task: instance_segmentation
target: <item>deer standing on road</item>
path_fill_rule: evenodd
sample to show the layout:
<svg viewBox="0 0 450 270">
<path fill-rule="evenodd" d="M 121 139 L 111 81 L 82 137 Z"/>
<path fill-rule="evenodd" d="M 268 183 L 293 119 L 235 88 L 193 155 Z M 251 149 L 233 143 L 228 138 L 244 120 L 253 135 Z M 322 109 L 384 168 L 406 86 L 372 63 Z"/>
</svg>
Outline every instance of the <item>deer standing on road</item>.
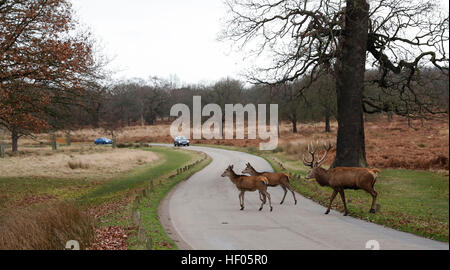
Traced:
<svg viewBox="0 0 450 270">
<path fill-rule="evenodd" d="M 241 209 L 239 210 L 244 210 L 244 195 L 246 191 L 254 191 L 258 190 L 262 196 L 261 201 L 261 205 L 259 211 L 263 210 L 263 206 L 266 202 L 266 196 L 269 201 L 270 211 L 274 210 L 271 204 L 271 199 L 270 195 L 267 191 L 267 186 L 269 181 L 266 177 L 262 176 L 255 176 L 237 175 L 233 169 L 233 165 L 231 165 L 220 175 L 223 177 L 228 177 L 236 186 L 240 191 L 239 198 Z"/>
<path fill-rule="evenodd" d="M 362 189 L 369 193 L 373 197 L 370 213 L 375 213 L 375 208 L 374 208 L 377 196 L 377 192 L 374 189 L 374 185 L 376 181 L 377 175 L 380 171 L 378 169 L 374 169 L 351 167 L 337 167 L 327 170 L 320 167 L 322 162 L 324 161 L 329 151 L 333 147 L 330 143 L 328 146 L 324 145 L 325 152 L 321 160 L 315 161 L 315 150 L 310 148 L 308 144 L 308 151 L 312 157 L 311 161 L 307 161 L 303 155 L 303 163 L 307 166 L 311 167 L 311 169 L 308 173 L 305 179 L 315 178 L 320 186 L 330 186 L 333 190 L 327 210 L 325 214 L 329 213 L 333 201 L 337 194 L 339 193 L 343 202 L 345 210 L 344 216 L 348 215 L 348 211 L 345 199 L 344 189 L 356 189 L 354 190 Z"/>
<path fill-rule="evenodd" d="M 295 204 L 297 204 L 297 200 L 293 189 L 289 181 L 289 177 L 288 175 L 283 173 L 263 172 L 259 172 L 254 169 L 250 163 L 246 163 L 246 167 L 242 172 L 242 173 L 246 173 L 251 175 L 254 176 L 266 176 L 269 181 L 269 182 L 268 186 L 273 187 L 280 185 L 283 189 L 284 191 L 284 195 L 280 203 L 282 205 L 284 201 L 287 193 L 288 188 L 291 191 L 295 202 Z"/>
</svg>

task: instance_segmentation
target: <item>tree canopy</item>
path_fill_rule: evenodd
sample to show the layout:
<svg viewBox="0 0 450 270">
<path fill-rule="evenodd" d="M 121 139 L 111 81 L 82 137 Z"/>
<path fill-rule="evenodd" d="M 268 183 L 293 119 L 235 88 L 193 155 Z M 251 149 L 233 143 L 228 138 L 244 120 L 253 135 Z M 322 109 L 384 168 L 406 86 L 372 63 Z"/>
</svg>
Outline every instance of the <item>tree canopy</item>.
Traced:
<svg viewBox="0 0 450 270">
<path fill-rule="evenodd" d="M 74 17 L 70 1 L 66 0 L 1 0 L 0 5 L 0 125 L 5 127 L 13 134 L 13 150 L 16 150 L 18 136 L 32 132 L 37 132 L 49 128 L 49 118 L 55 115 L 57 110 L 54 106 L 67 106 L 75 104 L 77 97 L 81 96 L 87 83 L 99 78 L 99 63 L 95 57 L 93 40 L 89 32 L 83 31 Z"/>
</svg>

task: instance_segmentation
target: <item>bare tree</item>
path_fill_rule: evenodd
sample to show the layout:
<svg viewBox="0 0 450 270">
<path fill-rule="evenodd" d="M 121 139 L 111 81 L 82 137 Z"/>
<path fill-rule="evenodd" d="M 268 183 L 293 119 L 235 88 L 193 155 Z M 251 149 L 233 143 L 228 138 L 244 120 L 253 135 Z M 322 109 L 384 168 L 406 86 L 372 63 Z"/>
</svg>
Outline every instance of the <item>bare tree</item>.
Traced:
<svg viewBox="0 0 450 270">
<path fill-rule="evenodd" d="M 321 70 L 334 69 L 336 80 L 338 133 L 336 158 L 333 166 L 366 166 L 363 112 L 394 110 L 395 108 L 381 107 L 374 97 L 363 95 L 366 64 L 372 64 L 379 72 L 372 81 L 381 87 L 394 91 L 404 103 L 416 104 L 407 107 L 423 113 L 435 113 L 442 112 L 426 99 L 422 100 L 416 88 L 420 79 L 420 70 L 425 66 L 433 66 L 448 76 L 448 12 L 440 9 L 437 1 L 426 1 L 376 0 L 370 1 L 370 5 L 364 0 L 228 0 L 227 4 L 231 15 L 220 39 L 233 41 L 242 49 L 253 48 L 247 51 L 255 56 L 268 56 L 273 60 L 266 66 L 254 68 L 246 75 L 251 82 L 271 84 L 294 80 L 301 77 L 309 77 L 309 82 L 300 91 L 305 89 L 320 76 Z"/>
<path fill-rule="evenodd" d="M 301 87 L 301 82 L 285 82 L 281 84 L 271 88 L 272 92 L 274 92 L 275 100 L 277 102 L 281 105 L 281 114 L 282 118 L 287 119 L 292 125 L 292 132 L 297 134 L 298 130 L 297 127 L 298 117 L 300 112 L 300 108 L 299 104 L 301 100 L 297 94 L 297 87 Z"/>
<path fill-rule="evenodd" d="M 332 116 L 336 117 L 336 96 L 334 76 L 328 75 L 329 74 L 324 74 L 313 83 L 311 87 L 314 92 L 310 93 L 311 94 L 307 96 L 312 96 L 312 103 L 321 109 L 325 122 L 325 127 L 324 132 L 331 132 L 331 128 L 330 123 Z"/>
<path fill-rule="evenodd" d="M 230 78 L 226 78 L 219 81 L 214 84 L 210 93 L 210 97 L 207 97 L 212 101 L 220 106 L 223 112 L 225 111 L 225 104 L 241 103 L 242 101 L 243 86 L 242 82 Z M 226 113 L 222 113 L 222 127 L 221 134 L 224 134 L 224 130 L 223 128 L 225 124 L 225 114 Z"/>
</svg>

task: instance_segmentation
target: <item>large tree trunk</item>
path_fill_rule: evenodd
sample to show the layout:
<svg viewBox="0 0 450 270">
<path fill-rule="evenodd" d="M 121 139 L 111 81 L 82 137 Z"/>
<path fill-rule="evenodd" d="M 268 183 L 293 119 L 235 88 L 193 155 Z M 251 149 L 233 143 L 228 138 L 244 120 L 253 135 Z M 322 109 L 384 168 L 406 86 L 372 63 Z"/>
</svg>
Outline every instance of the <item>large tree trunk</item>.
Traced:
<svg viewBox="0 0 450 270">
<path fill-rule="evenodd" d="M 297 115 L 294 113 L 293 112 L 291 119 L 292 124 L 293 128 L 293 133 L 297 133 L 298 132 L 297 129 Z"/>
<path fill-rule="evenodd" d="M 17 132 L 16 131 L 12 131 L 11 133 L 12 145 L 12 152 L 15 153 L 18 151 L 18 141 L 19 137 Z"/>
<path fill-rule="evenodd" d="M 365 144 L 362 99 L 366 58 L 366 51 L 368 32 L 368 14 L 369 6 L 365 0 L 346 0 L 345 23 L 345 27 L 340 43 L 340 50 L 336 67 L 337 116 L 338 123 L 336 159 L 331 167 L 345 166 L 350 167 L 366 167 L 367 165 L 365 150 Z"/>
<path fill-rule="evenodd" d="M 325 132 L 327 133 L 331 132 L 330 121 L 330 113 L 329 108 L 326 108 L 325 113 Z"/>
</svg>

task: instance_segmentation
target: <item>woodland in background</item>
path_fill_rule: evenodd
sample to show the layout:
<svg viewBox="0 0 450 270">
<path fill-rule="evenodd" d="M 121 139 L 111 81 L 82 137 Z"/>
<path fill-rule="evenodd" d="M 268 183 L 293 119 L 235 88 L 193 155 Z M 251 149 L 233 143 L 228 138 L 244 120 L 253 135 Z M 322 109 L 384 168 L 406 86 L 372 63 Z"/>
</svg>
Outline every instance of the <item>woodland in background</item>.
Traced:
<svg viewBox="0 0 450 270">
<path fill-rule="evenodd" d="M 198 85 L 176 86 L 176 83 L 163 79 L 153 78 L 147 81 L 141 80 L 132 80 L 120 82 L 91 92 L 83 102 L 83 106 L 73 109 L 69 121 L 73 124 L 69 125 L 74 129 L 85 127 L 97 128 L 102 127 L 108 130 L 117 130 L 124 127 L 135 125 L 153 125 L 157 119 L 169 118 L 170 108 L 175 104 L 180 103 L 188 105 L 192 109 L 192 96 L 201 96 L 202 106 L 211 103 L 218 104 L 224 110 L 225 104 L 279 104 L 279 120 L 291 122 L 293 133 L 298 132 L 296 122 L 325 122 L 324 131 L 330 132 L 329 121 L 336 118 L 336 95 L 333 76 L 328 75 L 322 77 L 312 84 L 302 95 L 298 95 L 298 91 L 304 82 L 300 80 L 276 85 L 254 85 L 246 88 L 244 82 L 229 78 L 221 80 L 211 85 Z M 420 90 L 429 97 L 430 102 L 433 102 L 447 114 L 449 105 L 448 94 L 449 79 L 438 71 L 428 69 L 423 71 L 424 85 Z M 368 96 L 377 97 L 383 96 L 384 106 L 393 106 L 401 101 L 393 97 L 389 97 L 385 90 L 367 82 L 364 93 Z M 424 115 L 415 115 L 411 113 L 404 116 L 413 120 L 420 119 Z M 391 116 L 397 113 L 392 112 L 387 114 Z M 371 77 L 368 71 L 366 77 Z M 204 121 L 210 117 L 203 117 Z M 427 116 L 432 118 L 431 113 Z M 371 112 L 376 114 L 381 112 Z"/>
<path fill-rule="evenodd" d="M 63 113 L 54 118 L 43 118 L 43 120 L 49 119 L 47 128 L 39 131 L 44 132 L 52 132 L 63 131 L 69 136 L 70 132 L 76 130 L 84 128 L 102 128 L 108 136 L 113 136 L 121 129 L 129 126 L 142 125 L 153 125 L 157 119 L 169 119 L 170 108 L 175 104 L 180 103 L 188 105 L 192 109 L 192 96 L 202 96 L 202 106 L 211 103 L 219 104 L 224 111 L 225 104 L 279 104 L 279 121 L 289 121 L 293 133 L 298 132 L 297 123 L 324 122 L 323 131 L 330 132 L 330 121 L 336 120 L 336 95 L 333 76 L 329 75 L 319 79 L 299 96 L 298 91 L 304 82 L 300 80 L 276 85 L 261 85 L 245 86 L 244 82 L 229 78 L 224 79 L 210 85 L 197 85 L 177 86 L 177 82 L 154 77 L 147 80 L 138 79 L 119 82 L 106 86 L 84 89 L 83 95 L 77 98 L 78 103 L 68 105 L 67 113 Z M 432 69 L 423 70 L 424 76 L 428 80 L 422 89 L 437 106 L 448 112 L 449 103 L 448 78 L 439 72 Z M 384 95 L 385 106 L 390 106 L 401 101 L 388 96 L 384 90 L 368 82 L 365 89 L 366 94 L 375 97 Z M 414 120 L 424 117 L 411 114 L 403 117 Z M 57 109 L 59 104 L 50 104 L 47 106 Z M 392 117 L 396 112 L 387 113 L 388 118 Z M 27 130 L 25 134 L 29 135 L 34 130 Z M 366 77 L 371 77 L 368 71 Z M 417 128 L 413 124 L 410 128 Z M 380 114 L 378 111 L 372 114 Z M 429 118 L 435 117 L 430 114 Z M 207 120 L 209 116 L 202 119 Z"/>
</svg>

